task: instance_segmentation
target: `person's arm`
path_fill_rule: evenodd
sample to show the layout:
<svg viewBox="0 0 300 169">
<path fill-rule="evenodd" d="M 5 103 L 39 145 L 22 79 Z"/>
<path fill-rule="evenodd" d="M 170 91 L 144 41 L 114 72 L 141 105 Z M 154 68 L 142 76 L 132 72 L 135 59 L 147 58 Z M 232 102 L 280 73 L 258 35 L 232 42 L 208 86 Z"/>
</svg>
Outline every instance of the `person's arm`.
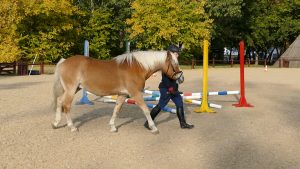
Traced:
<svg viewBox="0 0 300 169">
<path fill-rule="evenodd" d="M 173 80 L 168 77 L 163 73 L 162 74 L 162 81 L 166 87 L 167 87 L 171 94 L 175 94 L 174 87 L 173 89 L 172 81 L 174 84 Z"/>
</svg>

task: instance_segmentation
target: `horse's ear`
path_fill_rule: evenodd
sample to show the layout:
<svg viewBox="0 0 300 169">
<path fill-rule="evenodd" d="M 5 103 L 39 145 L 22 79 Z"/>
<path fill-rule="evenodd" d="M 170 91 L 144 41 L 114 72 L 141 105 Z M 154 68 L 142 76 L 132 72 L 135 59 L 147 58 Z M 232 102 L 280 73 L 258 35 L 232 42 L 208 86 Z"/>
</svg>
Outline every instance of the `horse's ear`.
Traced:
<svg viewBox="0 0 300 169">
<path fill-rule="evenodd" d="M 167 57 L 171 59 L 172 59 L 172 56 L 169 50 L 167 52 Z"/>
</svg>

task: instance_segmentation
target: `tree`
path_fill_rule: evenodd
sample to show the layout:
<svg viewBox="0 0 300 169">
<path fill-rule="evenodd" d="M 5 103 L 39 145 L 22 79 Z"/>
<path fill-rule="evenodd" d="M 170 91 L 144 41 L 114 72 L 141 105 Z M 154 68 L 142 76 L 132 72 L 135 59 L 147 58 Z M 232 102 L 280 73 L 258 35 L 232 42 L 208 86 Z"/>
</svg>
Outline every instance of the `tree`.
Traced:
<svg viewBox="0 0 300 169">
<path fill-rule="evenodd" d="M 125 20 L 131 16 L 130 3 L 133 0 L 125 0 L 115 1 L 111 0 L 107 1 L 99 0 L 81 0 L 73 2 L 80 9 L 85 12 L 84 20 L 80 21 L 83 28 L 83 38 L 90 41 L 90 57 L 101 59 L 109 59 L 113 57 L 121 54 L 125 52 L 124 42 L 127 36 L 126 31 L 126 25 Z"/>
<path fill-rule="evenodd" d="M 230 0 L 222 1 L 212 0 L 208 0 L 206 4 L 206 11 L 210 14 L 210 18 L 214 20 L 213 25 L 211 40 L 211 52 L 216 53 L 219 59 L 223 58 L 224 52 L 224 47 L 230 49 L 234 48 L 238 48 L 239 41 L 241 41 L 242 37 L 241 32 L 245 32 L 243 24 L 242 20 L 243 14 L 243 8 L 246 4 L 241 0 Z"/>
<path fill-rule="evenodd" d="M 136 43 L 138 48 L 143 49 L 154 49 L 154 50 L 166 48 L 170 43 L 184 45 L 185 50 L 190 50 L 193 48 L 202 48 L 203 40 L 205 39 L 209 39 L 211 25 L 212 21 L 204 10 L 204 1 L 199 2 L 195 0 L 188 1 L 170 0 L 169 1 L 163 0 L 154 0 L 150 1 L 136 0 L 131 5 L 133 10 L 131 19 L 127 19 L 126 23 L 131 27 L 127 30 L 130 32 L 130 38 L 132 42 Z"/>
<path fill-rule="evenodd" d="M 16 32 L 17 26 L 21 18 L 18 14 L 18 4 L 16 0 L 2 0 L 0 4 L 0 62 L 11 62 L 18 61 L 20 57 L 21 51 L 18 46 L 19 39 Z"/>
<path fill-rule="evenodd" d="M 22 56 L 22 60 L 31 60 L 38 53 L 38 60 L 42 60 L 46 62 L 57 62 L 60 58 L 64 57 L 65 58 L 70 56 L 70 51 L 73 46 L 75 46 L 79 35 L 80 35 L 81 27 L 79 23 L 74 19 L 74 16 L 84 14 L 78 10 L 76 6 L 73 6 L 69 0 L 20 0 L 18 5 L 19 7 L 19 15 L 24 16 L 21 21 L 18 25 L 18 32 L 21 39 L 19 43 L 20 47 L 26 52 Z"/>
<path fill-rule="evenodd" d="M 90 45 L 89 47 L 90 52 L 90 56 L 95 58 L 102 59 L 108 58 L 108 57 L 112 55 L 110 54 L 112 47 L 116 47 L 121 44 L 115 44 L 111 42 L 117 39 L 118 39 L 115 33 L 117 31 L 118 31 L 115 26 L 111 21 L 112 20 L 112 16 L 111 11 L 106 11 L 108 10 L 100 8 L 96 10 L 95 10 L 93 15 L 90 19 L 87 26 L 85 27 L 84 28 L 84 37 L 90 41 Z"/>
</svg>

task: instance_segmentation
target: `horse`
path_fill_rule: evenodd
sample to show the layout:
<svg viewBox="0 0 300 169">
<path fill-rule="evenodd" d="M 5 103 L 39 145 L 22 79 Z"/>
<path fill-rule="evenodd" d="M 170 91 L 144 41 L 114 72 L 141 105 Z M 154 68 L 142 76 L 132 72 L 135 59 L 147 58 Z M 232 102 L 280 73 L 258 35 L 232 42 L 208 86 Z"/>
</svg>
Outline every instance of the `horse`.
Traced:
<svg viewBox="0 0 300 169">
<path fill-rule="evenodd" d="M 62 112 L 66 113 L 67 124 L 70 128 L 72 132 L 78 130 L 73 124 L 70 114 L 70 108 L 74 95 L 82 88 L 96 95 L 118 95 L 115 107 L 114 108 L 112 117 L 109 123 L 111 127 L 111 132 L 117 132 L 114 122 L 124 102 L 128 95 L 135 100 L 137 104 L 142 110 L 148 121 L 149 126 L 153 134 L 159 133 L 150 115 L 150 112 L 143 99 L 142 91 L 145 86 L 145 81 L 154 73 L 160 70 L 178 83 L 182 83 L 184 80 L 183 72 L 180 70 L 177 58 L 171 51 L 137 51 L 120 55 L 111 60 L 98 60 L 93 58 L 80 55 L 70 57 L 66 59 L 62 58 L 57 64 L 54 75 L 53 96 L 53 108 L 56 112 L 56 116 L 55 120 L 52 124 L 53 129 L 57 129 L 60 122 Z"/>
</svg>

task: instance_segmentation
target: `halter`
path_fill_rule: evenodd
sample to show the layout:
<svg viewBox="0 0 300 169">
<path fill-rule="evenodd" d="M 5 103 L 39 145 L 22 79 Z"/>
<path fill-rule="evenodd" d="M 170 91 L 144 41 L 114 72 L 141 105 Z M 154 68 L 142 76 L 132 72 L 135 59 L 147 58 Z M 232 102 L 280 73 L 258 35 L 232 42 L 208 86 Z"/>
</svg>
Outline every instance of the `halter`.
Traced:
<svg viewBox="0 0 300 169">
<path fill-rule="evenodd" d="M 167 74 L 170 66 L 170 64 L 172 68 L 174 73 L 173 72 L 172 80 L 174 76 L 180 73 L 180 76 L 174 80 L 177 80 L 182 76 L 183 72 L 182 71 L 176 72 L 171 62 L 169 56 L 168 59 L 169 61 L 168 68 L 165 74 Z"/>
</svg>

